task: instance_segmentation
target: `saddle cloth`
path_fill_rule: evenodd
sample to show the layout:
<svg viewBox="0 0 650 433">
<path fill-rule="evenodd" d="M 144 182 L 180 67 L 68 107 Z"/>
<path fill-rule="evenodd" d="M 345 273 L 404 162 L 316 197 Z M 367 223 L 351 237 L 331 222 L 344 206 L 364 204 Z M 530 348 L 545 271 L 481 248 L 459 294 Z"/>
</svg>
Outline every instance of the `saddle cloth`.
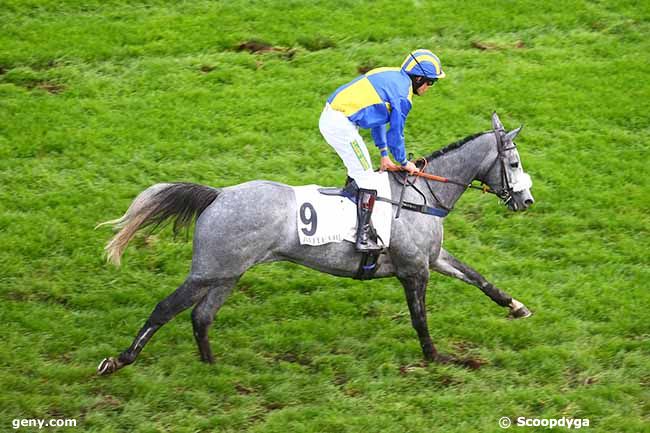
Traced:
<svg viewBox="0 0 650 433">
<path fill-rule="evenodd" d="M 333 242 L 340 242 L 344 241 L 356 242 L 357 212 L 357 205 L 351 199 L 341 196 L 324 195 L 319 192 L 320 185 L 293 186 L 297 208 L 296 217 L 298 234 L 301 245 L 321 245 Z M 392 204 L 376 201 L 372 215 L 372 223 L 380 239 L 384 246 L 388 247 L 390 242 L 390 236 L 393 213 Z M 377 190 L 379 197 L 391 198 L 391 194 L 388 173 L 382 173 L 376 177 L 378 181 L 373 189 Z"/>
</svg>

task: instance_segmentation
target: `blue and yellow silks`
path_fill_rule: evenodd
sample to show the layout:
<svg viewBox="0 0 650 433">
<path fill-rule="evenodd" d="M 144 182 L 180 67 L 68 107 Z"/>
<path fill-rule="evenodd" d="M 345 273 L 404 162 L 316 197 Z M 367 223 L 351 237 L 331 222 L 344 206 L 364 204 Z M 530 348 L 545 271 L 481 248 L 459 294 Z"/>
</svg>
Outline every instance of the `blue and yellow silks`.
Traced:
<svg viewBox="0 0 650 433">
<path fill-rule="evenodd" d="M 340 87 L 327 100 L 333 109 L 344 113 L 350 121 L 362 128 L 371 130 L 371 134 L 376 145 L 380 150 L 388 147 L 395 160 L 404 166 L 407 162 L 404 138 L 404 128 L 406 118 L 412 106 L 412 82 L 407 73 L 399 68 L 377 68 Z M 391 125 L 387 133 L 386 124 Z"/>
<path fill-rule="evenodd" d="M 410 53 L 406 58 L 402 64 L 401 69 L 410 75 L 423 76 L 432 79 L 440 79 L 445 78 L 446 75 L 442 69 L 441 63 L 438 57 L 430 51 L 425 49 L 419 49 Z"/>
</svg>

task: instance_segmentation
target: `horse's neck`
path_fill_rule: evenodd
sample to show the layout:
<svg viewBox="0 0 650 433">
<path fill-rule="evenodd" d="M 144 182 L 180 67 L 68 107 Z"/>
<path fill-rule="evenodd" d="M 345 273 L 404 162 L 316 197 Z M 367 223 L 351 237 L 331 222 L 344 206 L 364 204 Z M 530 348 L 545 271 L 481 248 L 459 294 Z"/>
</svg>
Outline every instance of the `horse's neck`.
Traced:
<svg viewBox="0 0 650 433">
<path fill-rule="evenodd" d="M 493 134 L 486 133 L 481 135 L 457 148 L 437 157 L 427 164 L 425 172 L 435 175 L 446 177 L 455 182 L 459 182 L 464 185 L 468 185 L 479 176 L 479 172 L 485 164 L 486 159 L 491 156 L 495 147 L 494 138 Z M 452 209 L 456 202 L 464 192 L 465 188 L 456 184 L 431 182 L 430 184 L 436 196 L 434 199 L 440 201 L 442 205 Z"/>
</svg>

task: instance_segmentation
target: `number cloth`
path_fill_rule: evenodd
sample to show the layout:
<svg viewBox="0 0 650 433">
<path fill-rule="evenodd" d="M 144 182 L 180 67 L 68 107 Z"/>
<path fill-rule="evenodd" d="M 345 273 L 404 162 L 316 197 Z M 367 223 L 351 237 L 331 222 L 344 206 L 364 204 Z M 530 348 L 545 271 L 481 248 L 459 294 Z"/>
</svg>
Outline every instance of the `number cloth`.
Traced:
<svg viewBox="0 0 650 433">
<path fill-rule="evenodd" d="M 349 241 L 353 243 L 356 241 L 357 207 L 350 199 L 340 196 L 330 196 L 321 194 L 318 190 L 322 186 L 314 185 L 293 187 L 296 199 L 296 216 L 297 232 L 301 245 L 320 245 L 334 242 Z M 386 246 L 390 244 L 390 234 L 394 208 L 390 203 L 377 201 L 372 216 L 372 223 Z M 391 195 L 388 173 L 382 173 L 377 176 L 379 182 L 375 184 L 379 196 L 390 197 Z"/>
</svg>

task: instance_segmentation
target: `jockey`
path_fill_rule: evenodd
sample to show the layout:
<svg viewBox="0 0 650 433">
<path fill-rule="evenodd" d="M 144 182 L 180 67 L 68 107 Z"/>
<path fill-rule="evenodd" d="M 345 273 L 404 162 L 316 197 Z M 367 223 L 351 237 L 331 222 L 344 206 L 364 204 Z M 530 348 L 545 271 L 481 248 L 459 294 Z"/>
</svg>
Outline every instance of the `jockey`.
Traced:
<svg viewBox="0 0 650 433">
<path fill-rule="evenodd" d="M 332 146 L 343 161 L 347 169 L 348 176 L 355 180 L 359 188 L 358 205 L 359 222 L 358 222 L 356 247 L 358 251 L 377 251 L 381 248 L 369 238 L 371 216 L 377 192 L 373 188 L 373 179 L 375 175 L 368 150 L 358 131 L 359 127 L 371 130 L 371 135 L 381 155 L 380 170 L 384 170 L 398 167 L 389 158 L 389 151 L 402 168 L 411 173 L 418 171 L 417 167 L 407 159 L 404 138 L 405 121 L 412 105 L 412 95 L 423 95 L 437 80 L 445 77 L 440 61 L 430 50 L 418 49 L 408 54 L 400 68 L 391 68 L 387 67 L 374 69 L 346 84 L 340 87 L 329 97 L 319 122 L 319 128 L 326 141 Z"/>
</svg>

